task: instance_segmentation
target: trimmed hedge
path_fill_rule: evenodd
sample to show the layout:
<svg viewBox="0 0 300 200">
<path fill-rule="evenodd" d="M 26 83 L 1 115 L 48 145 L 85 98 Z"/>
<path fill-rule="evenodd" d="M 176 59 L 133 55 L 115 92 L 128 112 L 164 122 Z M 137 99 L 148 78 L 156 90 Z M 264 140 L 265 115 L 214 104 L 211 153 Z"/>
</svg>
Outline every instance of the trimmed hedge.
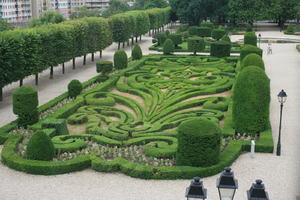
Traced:
<svg viewBox="0 0 300 200">
<path fill-rule="evenodd" d="M 211 35 L 212 38 L 218 40 L 220 40 L 225 34 L 226 36 L 226 31 L 223 29 L 217 28 L 219 29 L 213 29 Z"/>
<path fill-rule="evenodd" d="M 112 72 L 113 70 L 113 63 L 111 61 L 107 61 L 101 60 L 99 61 L 97 61 L 96 64 L 96 69 L 97 73 L 103 73 L 101 74 L 106 75 Z"/>
<path fill-rule="evenodd" d="M 154 36 L 155 39 L 156 37 L 158 44 L 159 45 L 163 45 L 167 38 L 168 38 L 166 34 L 167 33 L 160 33 Z"/>
<path fill-rule="evenodd" d="M 226 57 L 230 56 L 231 48 L 231 43 L 224 41 L 218 41 L 211 43 L 210 55 L 212 56 L 219 57 Z"/>
<path fill-rule="evenodd" d="M 19 126 L 25 126 L 30 125 L 36 123 L 39 119 L 39 114 L 37 109 L 38 103 L 38 97 L 37 90 L 29 86 L 22 86 L 14 91 L 13 94 L 13 110 L 14 114 L 18 115 L 18 119 L 17 121 Z"/>
<path fill-rule="evenodd" d="M 233 91 L 233 105 L 232 109 L 234 126 L 236 131 L 240 133 L 256 134 L 263 131 L 267 130 L 269 126 L 269 115 L 270 93 L 270 80 L 262 69 L 256 66 L 249 66 L 242 70 L 239 74 L 236 80 Z"/>
<path fill-rule="evenodd" d="M 194 166 L 198 167 L 209 166 L 216 164 L 219 160 L 220 148 L 220 140 L 221 136 L 220 135 L 221 131 L 217 124 L 205 118 L 197 118 L 187 121 L 183 122 L 178 128 L 178 147 L 176 155 L 176 164 L 180 166 Z"/>
<path fill-rule="evenodd" d="M 54 155 L 54 147 L 52 142 L 48 135 L 42 131 L 39 131 L 33 135 L 29 141 L 27 147 L 27 158 L 30 160 L 41 160 L 48 161 L 53 159 Z"/>
<path fill-rule="evenodd" d="M 244 36 L 244 44 L 246 45 L 250 45 L 257 46 L 257 37 L 255 33 L 256 32 L 246 32 Z"/>
<path fill-rule="evenodd" d="M 244 45 L 241 49 L 240 55 L 240 59 L 241 61 L 249 54 L 253 53 L 257 54 L 262 57 L 263 50 L 255 46 L 251 45 Z"/>
<path fill-rule="evenodd" d="M 134 60 L 140 60 L 142 57 L 143 56 L 141 47 L 137 44 L 136 44 L 132 50 L 132 54 L 131 52 L 132 58 Z"/>
<path fill-rule="evenodd" d="M 197 52 L 200 52 L 204 50 L 205 48 L 205 42 L 203 38 L 199 37 L 191 37 L 187 39 L 188 46 L 188 50 L 195 53 L 194 54 L 195 56 Z"/>
<path fill-rule="evenodd" d="M 257 66 L 264 70 L 265 70 L 264 62 L 263 62 L 262 58 L 258 55 L 254 53 L 250 53 L 252 54 L 248 54 L 242 61 L 241 66 L 241 70 L 245 68 L 245 67 L 252 66 Z"/>
<path fill-rule="evenodd" d="M 223 41 L 231 43 L 230 37 L 226 34 L 220 39 Z"/>
<path fill-rule="evenodd" d="M 68 85 L 68 93 L 71 98 L 76 98 L 81 92 L 83 88 L 81 82 L 78 80 L 72 80 Z"/>
<path fill-rule="evenodd" d="M 183 42 L 182 39 L 182 35 L 180 34 L 169 34 L 168 38 L 172 40 L 175 46 L 175 48 L 179 46 L 178 45 L 182 43 Z"/>
<path fill-rule="evenodd" d="M 127 68 L 128 64 L 128 58 L 126 52 L 122 50 L 117 50 L 119 51 L 116 51 L 113 58 L 114 62 L 114 67 L 119 70 L 122 69 L 123 69 Z"/>
<path fill-rule="evenodd" d="M 191 26 L 191 28 L 190 26 L 188 30 L 189 34 L 189 35 L 194 36 L 207 37 L 211 37 L 212 29 L 210 27 L 206 27 L 202 26 L 204 27 L 195 26 Z"/>
<path fill-rule="evenodd" d="M 163 47 L 163 52 L 165 55 L 172 54 L 174 51 L 175 47 L 173 41 L 171 39 L 167 39 L 164 44 Z"/>
</svg>

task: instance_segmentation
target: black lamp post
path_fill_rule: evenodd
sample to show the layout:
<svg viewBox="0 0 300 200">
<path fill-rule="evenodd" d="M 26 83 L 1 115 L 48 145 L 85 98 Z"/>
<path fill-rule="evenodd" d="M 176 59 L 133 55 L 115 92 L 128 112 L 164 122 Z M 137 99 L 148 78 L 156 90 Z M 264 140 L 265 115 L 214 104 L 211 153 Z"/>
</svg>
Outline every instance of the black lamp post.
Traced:
<svg viewBox="0 0 300 200">
<path fill-rule="evenodd" d="M 234 178 L 234 174 L 229 167 L 226 167 L 220 177 L 220 178 L 217 179 L 217 186 L 220 200 L 233 200 L 235 195 L 236 190 L 238 187 L 238 181 Z"/>
<path fill-rule="evenodd" d="M 259 41 L 259 46 L 260 48 L 261 38 L 261 34 L 258 35 Z"/>
<path fill-rule="evenodd" d="M 280 104 L 280 118 L 279 129 L 279 133 L 277 147 L 276 155 L 279 156 L 281 155 L 281 130 L 282 116 L 283 104 L 286 102 L 287 96 L 286 92 L 282 89 L 278 95 L 278 100 Z"/>
<path fill-rule="evenodd" d="M 252 184 L 251 188 L 247 191 L 247 199 L 250 200 L 269 200 L 269 198 L 268 194 L 265 190 L 265 187 L 263 183 L 262 185 L 262 180 L 256 180 L 256 183 Z"/>
<path fill-rule="evenodd" d="M 186 188 L 186 192 L 185 197 L 188 199 L 186 200 L 200 199 L 205 200 L 207 197 L 207 188 L 206 190 L 203 186 L 203 182 L 201 180 L 200 182 L 200 177 L 194 177 L 194 180 L 193 180 L 188 188 Z"/>
</svg>

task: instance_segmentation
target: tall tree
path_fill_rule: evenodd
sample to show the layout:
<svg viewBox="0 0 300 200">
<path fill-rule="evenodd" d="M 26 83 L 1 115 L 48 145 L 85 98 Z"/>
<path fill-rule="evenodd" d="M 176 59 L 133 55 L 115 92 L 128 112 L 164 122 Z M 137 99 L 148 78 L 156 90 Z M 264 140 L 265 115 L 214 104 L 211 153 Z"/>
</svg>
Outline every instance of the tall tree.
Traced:
<svg viewBox="0 0 300 200">
<path fill-rule="evenodd" d="M 62 14 L 59 13 L 54 11 L 48 11 L 44 13 L 43 13 L 41 17 L 32 19 L 29 23 L 29 27 L 34 27 L 43 25 L 48 24 L 56 24 L 61 22 L 65 20 Z"/>
<path fill-rule="evenodd" d="M 168 6 L 169 5 L 166 0 L 136 0 L 134 6 L 135 9 L 142 9 L 159 8 L 164 8 Z"/>
<path fill-rule="evenodd" d="M 125 2 L 120 0 L 110 0 L 109 4 L 109 8 L 102 13 L 103 18 L 104 17 L 108 17 L 115 14 L 124 12 L 130 10 L 130 9 L 129 5 Z"/>
<path fill-rule="evenodd" d="M 100 10 L 98 9 L 89 9 L 85 6 L 81 6 L 83 7 L 79 7 L 75 8 L 75 9 L 71 14 L 70 18 L 73 19 L 77 18 L 92 17 L 96 17 L 100 15 Z"/>
</svg>

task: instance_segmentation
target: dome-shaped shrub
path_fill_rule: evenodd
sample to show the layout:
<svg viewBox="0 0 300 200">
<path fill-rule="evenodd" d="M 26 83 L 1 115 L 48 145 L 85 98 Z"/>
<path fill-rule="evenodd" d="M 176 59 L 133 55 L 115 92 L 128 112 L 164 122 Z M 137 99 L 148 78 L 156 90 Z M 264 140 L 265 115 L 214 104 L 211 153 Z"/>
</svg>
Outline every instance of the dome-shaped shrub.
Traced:
<svg viewBox="0 0 300 200">
<path fill-rule="evenodd" d="M 199 117 L 199 118 L 192 119 L 182 123 L 177 129 L 178 133 L 178 147 L 176 155 L 176 164 L 183 166 L 193 166 L 197 167 L 201 166 L 208 166 L 216 164 L 219 160 L 220 148 L 220 129 L 218 125 L 214 122 L 204 118 Z"/>
<path fill-rule="evenodd" d="M 263 131 L 267 129 L 269 125 L 269 115 L 270 93 L 270 83 L 269 79 L 265 73 L 262 69 L 256 66 L 248 66 L 241 71 L 237 77 L 236 82 L 234 86 L 233 93 L 233 105 L 232 110 L 234 126 L 236 131 L 240 133 L 244 133 L 255 134 Z"/>
<path fill-rule="evenodd" d="M 253 32 L 246 32 L 244 36 L 244 42 L 245 46 L 246 44 L 250 45 L 257 46 L 257 37 L 255 33 Z"/>
<path fill-rule="evenodd" d="M 167 55 L 170 54 L 172 54 L 174 51 L 174 47 L 175 49 L 173 41 L 171 39 L 167 39 L 164 44 L 163 49 L 163 53 Z"/>
<path fill-rule="evenodd" d="M 18 125 L 20 126 L 24 126 L 33 124 L 37 122 L 39 118 L 39 114 L 37 109 L 38 103 L 38 94 L 36 89 L 29 86 L 24 85 L 13 92 L 13 110 L 14 114 L 18 115 Z"/>
<path fill-rule="evenodd" d="M 132 58 L 133 60 L 137 60 L 141 59 L 143 55 L 142 52 L 142 51 L 139 45 L 137 44 L 136 44 L 133 49 L 132 52 Z"/>
<path fill-rule="evenodd" d="M 114 56 L 113 60 L 114 58 L 114 67 L 117 69 L 123 69 L 127 68 L 128 64 L 128 58 L 126 52 L 122 50 L 119 50 L 115 52 Z"/>
<path fill-rule="evenodd" d="M 248 54 L 242 61 L 241 65 L 241 69 L 244 69 L 245 67 L 252 66 L 257 66 L 264 70 L 265 69 L 263 60 L 262 59 L 260 56 L 254 53 L 250 53 L 252 54 Z"/>
<path fill-rule="evenodd" d="M 83 87 L 80 81 L 78 80 L 72 80 L 68 85 L 68 92 L 70 97 L 73 98 L 74 98 L 80 94 L 83 88 Z"/>
<path fill-rule="evenodd" d="M 54 151 L 54 146 L 51 140 L 44 132 L 40 131 L 36 133 L 35 133 L 29 141 L 27 147 L 27 158 L 33 160 L 40 160 L 47 161 L 52 160 L 55 152 Z"/>
<path fill-rule="evenodd" d="M 241 61 L 249 54 L 253 53 L 257 54 L 262 57 L 262 53 L 263 53 L 262 49 L 259 48 L 255 46 L 251 45 L 245 45 L 241 48 L 240 57 Z"/>
</svg>

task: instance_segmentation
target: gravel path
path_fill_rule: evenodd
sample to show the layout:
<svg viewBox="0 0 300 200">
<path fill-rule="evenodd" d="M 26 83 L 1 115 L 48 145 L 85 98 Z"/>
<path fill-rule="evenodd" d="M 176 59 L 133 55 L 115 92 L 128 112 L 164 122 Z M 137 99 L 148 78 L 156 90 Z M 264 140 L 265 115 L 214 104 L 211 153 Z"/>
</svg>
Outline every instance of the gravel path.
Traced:
<svg viewBox="0 0 300 200">
<path fill-rule="evenodd" d="M 236 200 L 246 200 L 246 191 L 254 181 L 255 179 L 259 178 L 263 180 L 265 184 L 271 200 L 295 200 L 295 196 L 300 194 L 299 190 L 300 186 L 300 160 L 299 156 L 300 150 L 300 138 L 297 131 L 300 130 L 300 119 L 299 115 L 300 105 L 300 94 L 298 90 L 300 83 L 299 79 L 300 71 L 299 65 L 300 61 L 300 55 L 295 48 L 295 44 L 273 44 L 273 55 L 265 55 L 264 58 L 266 66 L 266 71 L 271 79 L 271 93 L 272 97 L 271 108 L 271 120 L 275 142 L 277 137 L 279 117 L 279 104 L 276 96 L 281 89 L 285 89 L 288 95 L 288 100 L 284 107 L 283 115 L 282 138 L 282 156 L 278 157 L 274 154 L 256 154 L 255 158 L 251 159 L 249 153 L 245 153 L 239 157 L 232 167 L 239 182 L 239 189 L 236 194 Z M 70 200 L 102 200 L 106 199 L 119 200 L 183 200 L 185 189 L 189 184 L 190 180 L 163 181 L 134 179 L 119 173 L 110 174 L 95 172 L 90 169 L 75 173 L 53 176 L 39 176 L 26 174 L 12 170 L 3 165 L 0 165 L 0 200 L 33 200 L 37 199 L 46 200 L 55 200 L 59 199 Z M 81 67 L 74 71 L 69 66 L 66 76 L 55 75 L 55 79 L 48 81 L 45 74 L 40 86 L 40 102 L 43 103 L 64 91 L 69 80 L 76 78 L 82 80 L 86 80 L 95 75 L 95 64 L 89 63 L 87 66 Z M 218 200 L 217 190 L 215 185 L 218 175 L 203 179 L 204 185 L 208 190 L 208 200 Z M 0 104 L 5 109 L 0 111 L 0 123 L 4 124 L 14 118 L 10 113 L 8 97 L 5 98 L 5 106 Z M 276 32 L 262 32 L 263 36 L 283 37 L 282 33 Z M 104 59 L 111 58 L 111 54 L 107 53 L 112 51 L 115 47 L 111 47 L 109 51 L 104 52 Z M 7 97 L 14 86 L 6 87 L 5 92 Z M 150 44 L 150 38 L 142 44 L 144 47 Z M 33 84 L 33 79 L 26 79 L 25 83 Z M 266 44 L 262 44 L 262 48 L 266 50 Z"/>
</svg>

